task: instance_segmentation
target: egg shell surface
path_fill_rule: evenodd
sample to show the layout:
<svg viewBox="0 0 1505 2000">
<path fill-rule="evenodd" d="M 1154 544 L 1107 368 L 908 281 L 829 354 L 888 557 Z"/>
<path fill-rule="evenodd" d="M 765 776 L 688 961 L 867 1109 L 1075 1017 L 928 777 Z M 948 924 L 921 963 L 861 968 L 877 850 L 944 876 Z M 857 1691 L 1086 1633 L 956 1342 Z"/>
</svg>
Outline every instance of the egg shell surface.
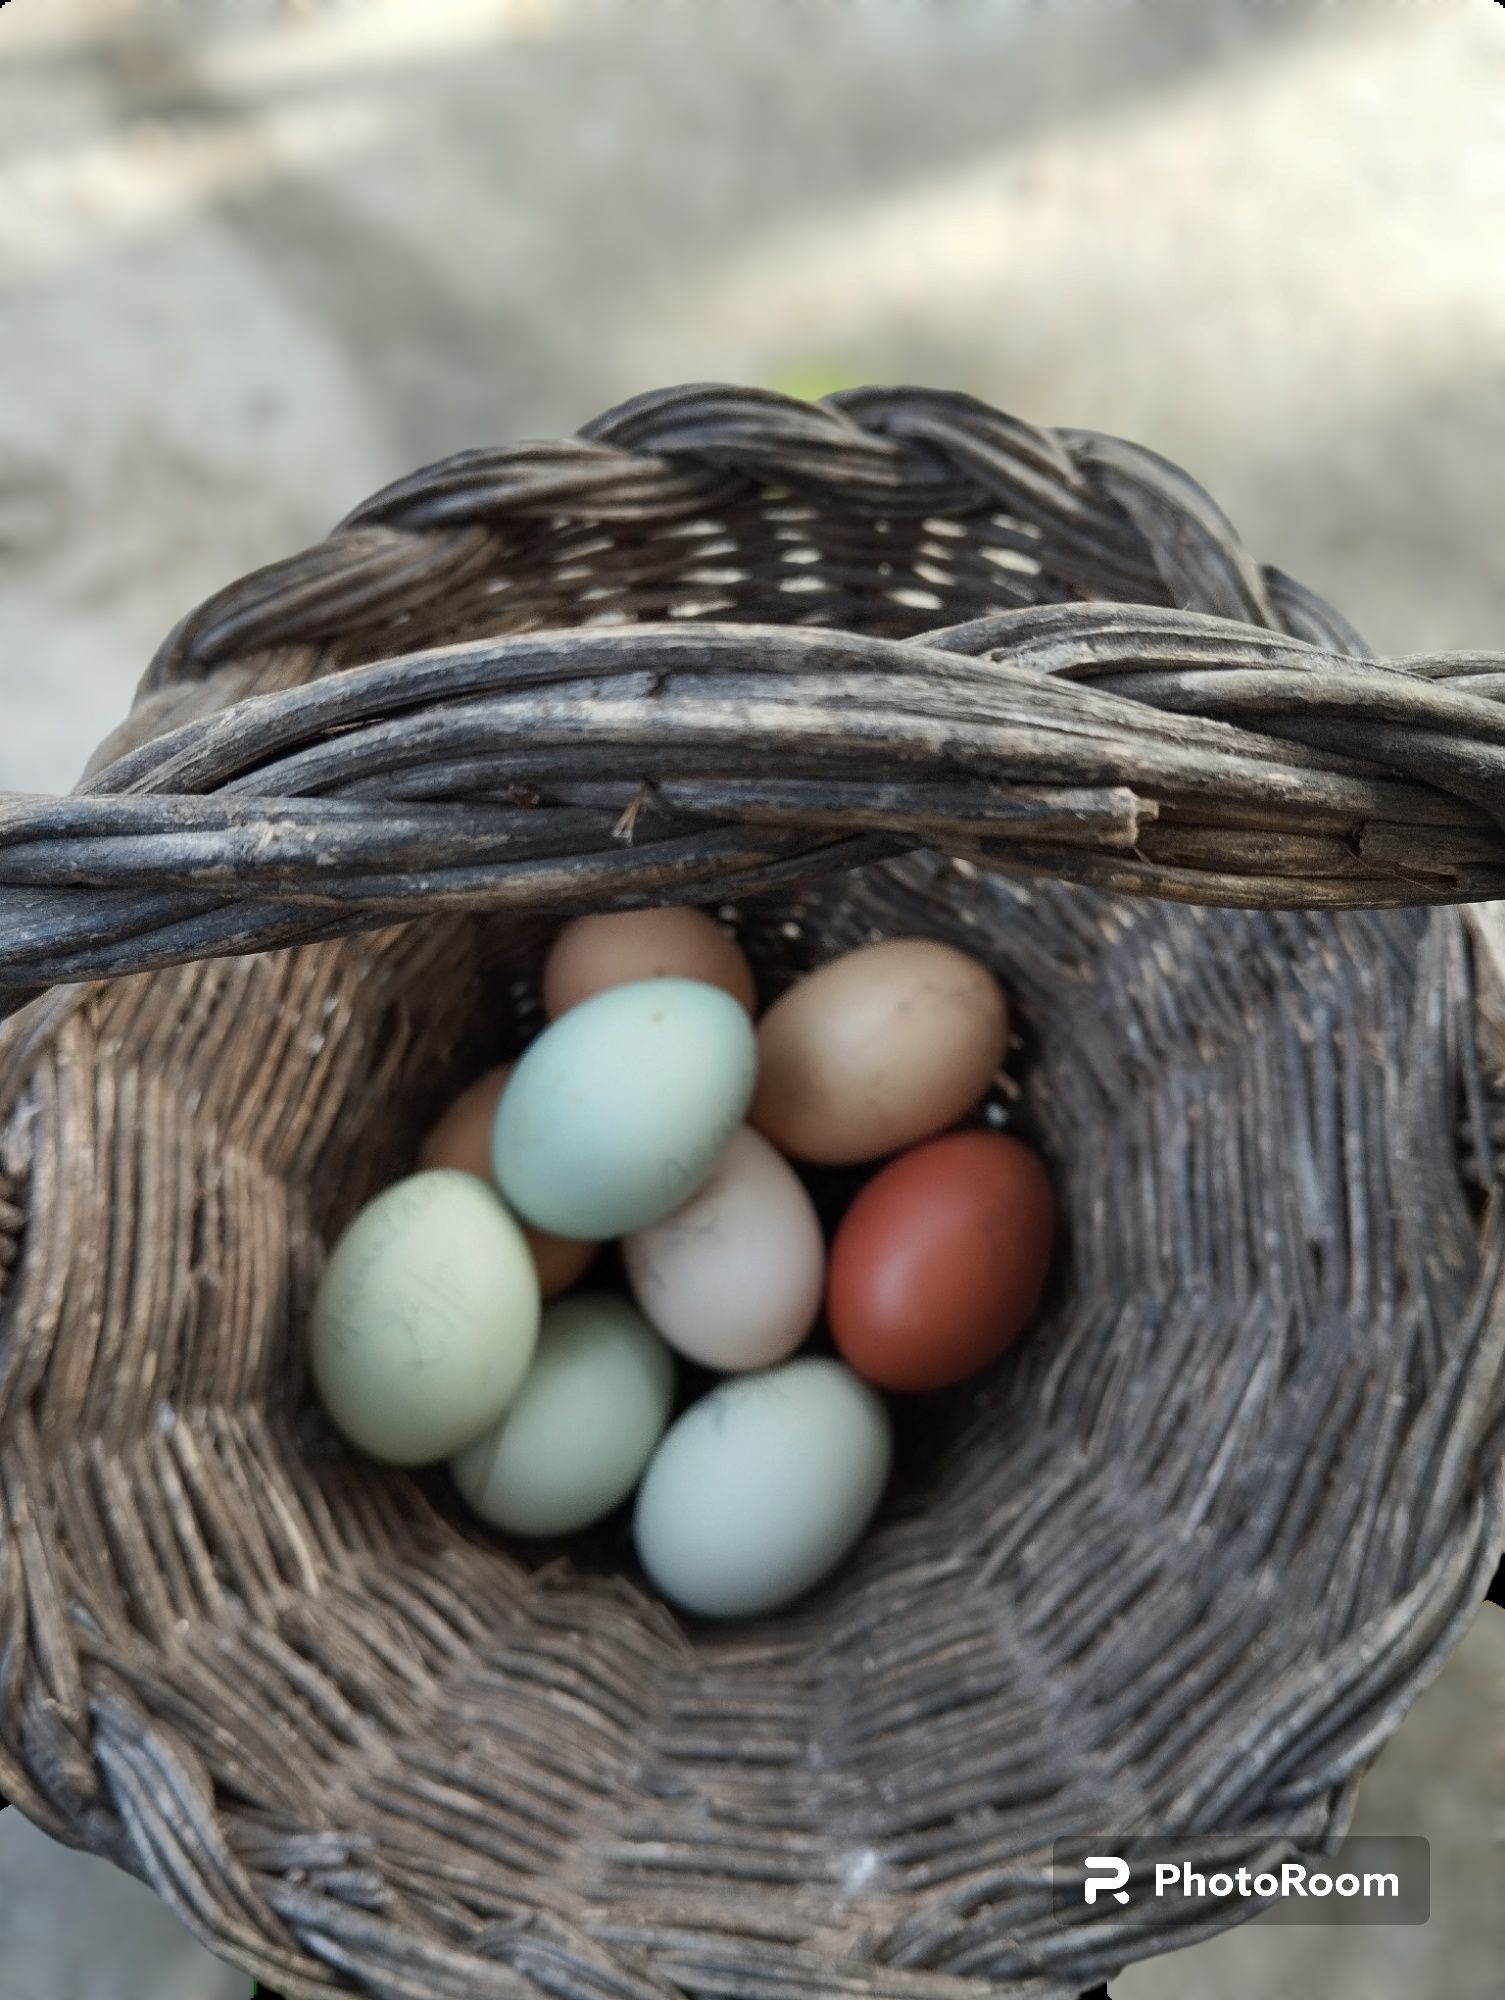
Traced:
<svg viewBox="0 0 1505 2000">
<path fill-rule="evenodd" d="M 656 1452 L 640 1487 L 635 1516 L 636 1548 L 649 1577 L 666 1598 L 701 1618 L 724 1619 L 761 1615 L 792 1603 L 830 1574 L 859 1541 L 882 1496 L 892 1461 L 891 1425 L 878 1394 L 838 1362 L 822 1357 L 800 1357 L 775 1368 L 723 1382 L 678 1417 Z"/>
<path fill-rule="evenodd" d="M 499 1100 L 515 1065 L 509 1063 L 486 1072 L 456 1098 L 425 1138 L 418 1156 L 419 1169 L 447 1167 L 471 1173 L 493 1188 L 491 1141 Z M 542 1297 L 546 1302 L 573 1288 L 599 1253 L 599 1244 L 551 1235 L 525 1222 L 521 1223 L 537 1269 Z"/>
<path fill-rule="evenodd" d="M 594 913 L 580 916 L 564 926 L 547 955 L 541 984 L 545 1014 L 552 1020 L 601 990 L 650 978 L 673 976 L 699 980 L 723 989 L 752 1015 L 756 1010 L 756 992 L 751 967 L 733 935 L 705 911 L 687 905 L 630 911 Z"/>
<path fill-rule="evenodd" d="M 1053 1190 L 1040 1156 L 1012 1135 L 973 1131 L 947 1135 L 906 1152 L 880 1170 L 855 1197 L 837 1229 L 830 1256 L 827 1315 L 838 1351 L 858 1374 L 886 1389 L 919 1391 L 944 1387 L 963 1380 L 996 1358 L 1022 1330 L 1040 1299 L 1050 1264 L 1055 1208 Z"/>
<path fill-rule="evenodd" d="M 822 1306 L 825 1275 L 825 1242 L 813 1201 L 792 1168 L 762 1136 L 745 1125 L 736 1133 L 699 1189 L 668 1217 L 624 1239 L 623 1258 L 633 1293 L 648 1319 L 677 1351 L 707 1367 L 727 1373 L 767 1367 L 785 1359 L 803 1342 Z"/>
<path fill-rule="evenodd" d="M 493 1136 L 493 1173 L 509 1204 L 531 1224 L 555 1234 L 597 1240 L 628 1234 L 659 1220 L 687 1199 L 709 1174 L 744 1118 L 756 1080 L 757 1044 L 746 1010 L 718 988 L 693 980 L 665 977 L 612 988 L 581 1002 L 548 1027 L 523 1054 L 501 1098 Z"/>
<path fill-rule="evenodd" d="M 498 1419 L 523 1381 L 536 1348 L 540 1311 L 537 1275 L 523 1233 L 496 1194 L 467 1173 L 439 1169 L 407 1177 L 386 1189 L 359 1212 L 334 1245 L 317 1288 L 311 1316 L 310 1364 L 317 1389 L 335 1425 L 370 1456 L 398 1465 L 421 1465 L 447 1458 Z"/>
<path fill-rule="evenodd" d="M 982 1099 L 1001 1066 L 1007 1041 L 1007 1006 L 1000 986 L 985 965 L 948 945 L 923 937 L 879 941 L 831 960 L 789 988 L 764 1014 L 759 1030 L 759 1084 L 749 1120 L 783 1152 L 798 1160 L 829 1165 L 855 1164 L 887 1155 L 952 1125 Z"/>
<path fill-rule="evenodd" d="M 528 1537 L 570 1534 L 604 1517 L 630 1494 L 660 1438 L 672 1409 L 676 1372 L 672 1354 L 628 1301 L 606 1293 L 585 1293 L 557 1303 L 544 1313 L 536 1360 L 500 1423 L 451 1461 L 451 1473 L 462 1496 L 477 1514 L 498 1528 Z"/>
</svg>

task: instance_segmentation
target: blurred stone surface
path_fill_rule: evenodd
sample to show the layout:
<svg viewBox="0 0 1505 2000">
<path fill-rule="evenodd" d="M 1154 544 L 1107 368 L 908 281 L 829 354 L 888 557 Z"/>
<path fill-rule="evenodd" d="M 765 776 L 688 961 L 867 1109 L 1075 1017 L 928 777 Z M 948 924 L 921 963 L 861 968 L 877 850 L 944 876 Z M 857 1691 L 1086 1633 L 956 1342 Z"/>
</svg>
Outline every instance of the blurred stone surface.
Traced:
<svg viewBox="0 0 1505 2000">
<path fill-rule="evenodd" d="M 252 1979 L 204 1952 L 149 1889 L 102 1860 L 56 1845 L 12 1810 L 0 1814 L 0 2000 L 247 2000 L 253 1989 Z"/>
<path fill-rule="evenodd" d="M 1497 552 L 1505 350 L 1505 13 L 1472 0 L 1096 1 L 1076 7 L 1035 0 L 715 0 L 388 0 L 295 6 L 266 0 L 17 0 L 0 14 L 0 789 L 69 786 L 171 623 L 216 585 L 319 535 L 378 483 L 475 442 L 557 434 L 645 386 L 706 378 L 799 384 L 911 380 L 969 389 L 1029 418 L 1117 431 L 1168 452 L 1205 481 L 1259 552 L 1331 595 L 1384 651 L 1505 644 L 1505 571 Z M 1376 1766 L 1361 1796 L 1361 1823 L 1434 1840 L 1434 1917 L 1415 1933 L 1250 1929 L 1130 1971 L 1113 1988 L 1135 2000 L 1491 2000 L 1500 1993 L 1505 1816 L 1505 1616 L 1488 1610 Z M 0 1822 L 0 2000 L 172 2000 L 174 1963 L 99 1885 L 108 1870 L 51 1853 L 10 1814 Z"/>
</svg>

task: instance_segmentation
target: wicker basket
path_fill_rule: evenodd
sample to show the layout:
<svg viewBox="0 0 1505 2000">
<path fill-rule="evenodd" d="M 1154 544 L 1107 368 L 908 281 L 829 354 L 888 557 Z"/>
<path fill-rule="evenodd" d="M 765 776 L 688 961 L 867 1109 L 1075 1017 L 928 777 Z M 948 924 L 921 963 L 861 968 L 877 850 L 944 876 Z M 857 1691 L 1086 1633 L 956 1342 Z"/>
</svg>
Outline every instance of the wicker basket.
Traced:
<svg viewBox="0 0 1505 2000">
<path fill-rule="evenodd" d="M 1502 1540 L 1505 1221 L 1491 1188 L 1501 1011 L 1492 953 L 1446 905 L 1505 894 L 1505 660 L 1374 661 L 1334 611 L 1249 557 L 1201 489 L 1155 455 L 1089 433 L 1035 430 L 955 394 L 865 390 L 817 405 L 705 387 L 641 398 L 566 443 L 466 454 L 387 490 L 320 547 L 232 586 L 180 626 L 148 672 L 132 717 L 73 796 L 0 805 L 0 1454 L 0 1787 L 45 1829 L 142 1875 L 208 1945 L 290 1996 L 365 1992 L 391 2000 L 952 2000 L 1068 1994 L 1176 1937 L 1052 1914 L 1046 1863 L 1058 1835 L 1135 1829 L 1318 1845 L 1344 1826 L 1357 1777 L 1470 1620 Z M 888 930 L 954 938 L 998 967 L 1026 1025 L 1020 1119 L 1051 1156 L 1068 1238 L 1047 1324 L 979 1386 L 915 1405 L 892 1498 L 855 1560 L 805 1608 L 746 1629 L 685 1629 L 653 1598 L 610 1532 L 580 1554 L 532 1562 L 463 1522 L 438 1481 L 391 1474 L 343 1451 L 308 1403 L 300 1332 L 322 1248 L 464 1077 L 520 1044 L 547 921 L 584 906 L 730 900 L 767 989 L 838 948 Z"/>
</svg>

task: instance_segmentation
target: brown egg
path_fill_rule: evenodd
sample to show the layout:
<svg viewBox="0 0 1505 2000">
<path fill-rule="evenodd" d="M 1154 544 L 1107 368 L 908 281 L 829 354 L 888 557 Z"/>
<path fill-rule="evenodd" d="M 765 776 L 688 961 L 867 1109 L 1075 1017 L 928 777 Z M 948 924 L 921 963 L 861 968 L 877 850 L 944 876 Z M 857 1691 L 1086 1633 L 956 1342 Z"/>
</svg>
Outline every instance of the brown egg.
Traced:
<svg viewBox="0 0 1505 2000">
<path fill-rule="evenodd" d="M 585 999 L 607 988 L 665 976 L 693 979 L 722 988 L 753 1015 L 757 1006 L 752 970 L 734 937 L 721 925 L 700 909 L 681 906 L 586 915 L 563 926 L 548 955 L 543 972 L 543 999 L 546 1015 L 552 1020 Z"/>
<path fill-rule="evenodd" d="M 539 1230 L 525 1222 L 520 1222 L 538 1273 L 541 1297 L 546 1303 L 571 1290 L 591 1266 L 601 1247 L 597 1243 L 560 1237 Z"/>
<path fill-rule="evenodd" d="M 885 940 L 834 959 L 790 988 L 765 1014 L 759 1028 L 759 1082 L 749 1121 L 783 1151 L 803 1161 L 831 1166 L 877 1159 L 947 1128 L 980 1102 L 1001 1064 L 1007 1037 L 1007 1003 L 992 973 L 975 959 L 938 941 L 917 938 Z"/>
<path fill-rule="evenodd" d="M 1049 1267 L 1054 1227 L 1055 1199 L 1044 1166 L 1034 1151 L 1010 1135 L 968 1130 L 914 1147 L 886 1165 L 858 1194 L 838 1227 L 829 1259 L 828 1321 L 839 1352 L 853 1370 L 883 1389 L 917 1391 L 956 1384 L 993 1360 L 1020 1332 L 1039 1301 Z"/>
<path fill-rule="evenodd" d="M 508 1064 L 483 1074 L 457 1098 L 425 1138 L 417 1158 L 419 1170 L 446 1167 L 468 1172 L 494 1186 L 491 1164 L 491 1134 L 500 1097 L 514 1065 Z M 599 1244 L 552 1235 L 521 1223 L 531 1249 L 543 1299 L 550 1300 L 570 1289 L 583 1275 L 598 1254 Z"/>
</svg>

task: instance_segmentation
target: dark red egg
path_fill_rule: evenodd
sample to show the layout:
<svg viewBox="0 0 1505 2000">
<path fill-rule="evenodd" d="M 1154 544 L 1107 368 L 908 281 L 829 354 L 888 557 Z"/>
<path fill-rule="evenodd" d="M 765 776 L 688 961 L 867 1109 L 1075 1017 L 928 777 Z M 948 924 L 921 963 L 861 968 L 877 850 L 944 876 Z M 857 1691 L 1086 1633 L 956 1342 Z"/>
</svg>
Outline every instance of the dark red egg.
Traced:
<svg viewBox="0 0 1505 2000">
<path fill-rule="evenodd" d="M 1010 1135 L 969 1130 L 944 1136 L 900 1154 L 860 1191 L 837 1229 L 829 1260 L 827 1314 L 837 1349 L 854 1371 L 880 1387 L 910 1392 L 956 1384 L 988 1364 L 1020 1333 L 1039 1301 L 1050 1265 L 1056 1201 L 1038 1154 Z"/>
</svg>

